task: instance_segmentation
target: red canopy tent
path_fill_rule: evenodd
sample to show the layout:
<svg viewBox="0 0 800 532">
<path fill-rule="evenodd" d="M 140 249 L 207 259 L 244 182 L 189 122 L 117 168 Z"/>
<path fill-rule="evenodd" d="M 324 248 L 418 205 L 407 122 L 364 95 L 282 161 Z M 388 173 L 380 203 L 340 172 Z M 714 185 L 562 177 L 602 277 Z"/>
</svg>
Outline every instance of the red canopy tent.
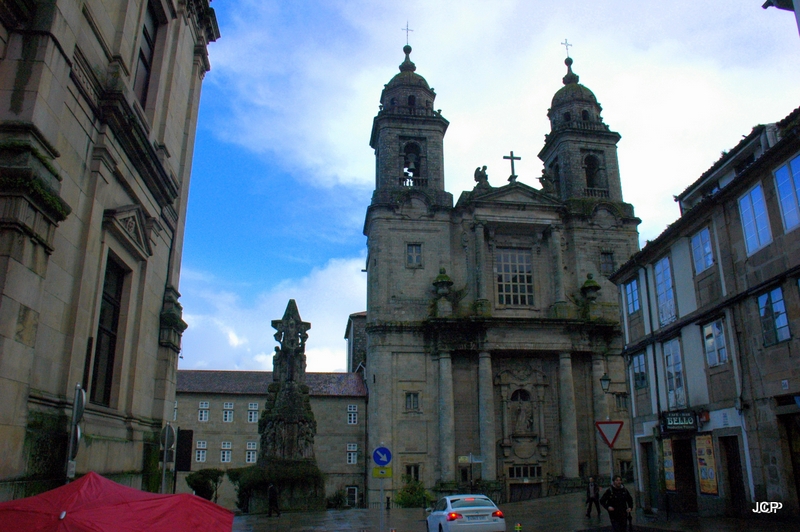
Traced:
<svg viewBox="0 0 800 532">
<path fill-rule="evenodd" d="M 186 494 L 171 495 L 153 494 L 124 486 L 91 472 L 76 481 L 36 496 L 0 503 L 0 530 L 23 532 L 118 532 L 160 531 L 171 532 L 206 532 L 231 531 L 234 517 L 232 512 L 197 496 Z"/>
</svg>

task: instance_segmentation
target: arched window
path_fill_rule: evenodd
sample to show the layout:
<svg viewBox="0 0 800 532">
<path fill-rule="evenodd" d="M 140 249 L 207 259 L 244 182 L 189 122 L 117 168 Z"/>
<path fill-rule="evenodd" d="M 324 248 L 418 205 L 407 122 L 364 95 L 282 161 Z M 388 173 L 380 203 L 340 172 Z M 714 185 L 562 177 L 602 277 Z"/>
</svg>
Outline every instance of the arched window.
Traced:
<svg viewBox="0 0 800 532">
<path fill-rule="evenodd" d="M 588 121 L 590 120 L 590 116 L 588 111 L 587 110 L 583 110 L 581 116 L 582 114 L 582 120 L 584 121 Z"/>
<path fill-rule="evenodd" d="M 410 95 L 409 97 L 408 95 L 408 106 L 410 107 L 414 107 L 416 104 L 416 100 L 414 95 Z"/>
<path fill-rule="evenodd" d="M 571 115 L 569 112 L 565 112 L 564 114 L 563 112 L 563 120 L 566 122 L 570 122 L 571 120 Z"/>
<path fill-rule="evenodd" d="M 408 142 L 404 148 L 404 175 L 412 177 L 420 177 L 420 155 L 421 151 L 419 145 L 413 142 Z"/>
<path fill-rule="evenodd" d="M 513 392 L 511 397 L 511 401 L 530 401 L 530 393 L 526 390 L 522 389 L 518 389 Z"/>
<path fill-rule="evenodd" d="M 391 98 L 390 103 L 391 106 L 395 106 L 396 104 L 396 98 Z"/>
<path fill-rule="evenodd" d="M 600 181 L 600 163 L 597 157 L 593 155 L 588 155 L 584 160 L 584 167 L 586 178 L 586 184 L 587 188 L 604 188 Z"/>
</svg>

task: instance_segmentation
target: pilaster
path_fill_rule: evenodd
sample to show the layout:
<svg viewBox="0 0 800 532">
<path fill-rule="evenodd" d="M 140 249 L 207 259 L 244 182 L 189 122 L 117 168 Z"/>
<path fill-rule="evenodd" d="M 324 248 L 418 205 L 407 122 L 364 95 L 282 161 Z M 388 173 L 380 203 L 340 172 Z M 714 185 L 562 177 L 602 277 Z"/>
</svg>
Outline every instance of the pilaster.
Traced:
<svg viewBox="0 0 800 532">
<path fill-rule="evenodd" d="M 559 403 L 561 426 L 562 464 L 562 475 L 567 478 L 575 478 L 579 477 L 578 458 L 577 427 L 577 420 L 571 356 L 569 352 L 560 353 L 559 362 Z"/>
</svg>

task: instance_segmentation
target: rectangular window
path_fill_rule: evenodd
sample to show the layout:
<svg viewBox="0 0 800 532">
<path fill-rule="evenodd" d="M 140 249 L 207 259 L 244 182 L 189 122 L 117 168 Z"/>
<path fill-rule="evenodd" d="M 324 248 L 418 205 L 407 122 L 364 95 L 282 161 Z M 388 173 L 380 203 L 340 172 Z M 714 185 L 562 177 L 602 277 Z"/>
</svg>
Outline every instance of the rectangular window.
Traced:
<svg viewBox="0 0 800 532">
<path fill-rule="evenodd" d="M 358 406 L 356 405 L 351 405 L 353 404 L 349 405 L 347 411 L 350 412 L 357 412 L 358 410 Z"/>
<path fill-rule="evenodd" d="M 206 460 L 206 455 L 207 451 L 199 449 L 195 451 L 195 461 L 198 462 L 205 462 Z"/>
<path fill-rule="evenodd" d="M 123 289 L 126 272 L 123 267 L 109 256 L 107 262 L 104 280 L 97 334 L 97 339 L 92 376 L 90 401 L 110 407 L 111 399 L 111 393 L 114 377 L 114 369 L 117 338 L 119 331 L 119 321 L 122 302 Z"/>
<path fill-rule="evenodd" d="M 408 411 L 415 411 L 419 410 L 419 392 L 407 392 L 405 395 L 405 409 Z"/>
<path fill-rule="evenodd" d="M 497 281 L 498 304 L 502 305 L 525 306 L 530 306 L 534 305 L 533 296 L 532 269 L 532 250 L 524 249 L 497 248 L 495 270 Z"/>
<path fill-rule="evenodd" d="M 664 257 L 655 264 L 656 290 L 660 324 L 663 326 L 676 320 L 676 313 L 670 262 L 669 257 Z"/>
<path fill-rule="evenodd" d="M 667 381 L 668 400 L 669 408 L 674 409 L 683 408 L 687 406 L 685 392 L 680 345 L 679 339 L 675 338 L 663 344 L 664 357 Z"/>
<path fill-rule="evenodd" d="M 258 410 L 258 403 L 256 402 L 252 402 L 248 403 L 248 410 Z"/>
<path fill-rule="evenodd" d="M 202 422 L 206 422 L 208 421 L 208 417 L 209 411 L 207 410 L 199 410 L 198 413 L 198 421 Z"/>
<path fill-rule="evenodd" d="M 196 443 L 197 450 L 198 449 L 206 449 L 207 447 L 207 442 L 203 440 L 198 440 Z"/>
<path fill-rule="evenodd" d="M 691 238 L 691 245 L 695 270 L 695 274 L 699 274 L 709 268 L 713 263 L 713 256 L 710 239 L 710 233 L 708 228 L 704 228 Z"/>
<path fill-rule="evenodd" d="M 775 171 L 776 185 L 780 202 L 784 227 L 786 232 L 800 225 L 800 204 L 798 199 L 800 196 L 800 154 L 792 160 Z"/>
<path fill-rule="evenodd" d="M 220 462 L 223 463 L 230 463 L 231 461 L 232 451 L 228 450 L 221 450 L 220 453 Z"/>
<path fill-rule="evenodd" d="M 509 478 L 536 478 L 542 476 L 541 465 L 520 465 L 518 466 L 513 466 L 509 467 Z"/>
<path fill-rule="evenodd" d="M 723 321 L 720 319 L 703 326 L 703 333 L 706 357 L 709 367 L 715 366 L 727 362 L 727 355 Z"/>
<path fill-rule="evenodd" d="M 353 425 L 358 424 L 358 414 L 355 412 L 348 412 L 347 417 L 347 422 L 348 424 Z"/>
<path fill-rule="evenodd" d="M 358 486 L 347 486 L 346 491 L 347 505 L 352 508 L 356 507 L 358 503 Z"/>
<path fill-rule="evenodd" d="M 613 252 L 601 252 L 600 257 L 600 273 L 605 276 L 609 276 L 614 273 L 615 269 L 614 258 Z"/>
<path fill-rule="evenodd" d="M 621 393 L 617 393 L 619 394 L 615 394 L 616 406 L 616 410 L 628 410 L 628 398 L 627 394 Z"/>
<path fill-rule="evenodd" d="M 352 443 L 347 443 L 347 452 L 346 456 L 347 460 L 347 464 L 357 464 L 357 458 L 358 444 Z"/>
<path fill-rule="evenodd" d="M 257 459 L 257 452 L 253 450 L 249 450 L 247 451 L 246 452 L 246 463 L 256 463 Z"/>
<path fill-rule="evenodd" d="M 232 443 L 229 441 L 223 441 L 221 444 L 221 449 L 232 449 Z"/>
<path fill-rule="evenodd" d="M 173 421 L 177 421 L 178 411 L 178 402 L 176 401 L 174 402 L 173 417 Z"/>
<path fill-rule="evenodd" d="M 759 312 L 761 322 L 763 337 L 763 344 L 766 346 L 772 345 L 790 338 L 790 331 L 781 288 L 778 287 L 768 292 L 763 294 L 758 297 Z"/>
<path fill-rule="evenodd" d="M 258 412 L 256 411 L 251 410 L 249 411 L 248 412 L 248 423 L 256 423 L 258 420 Z"/>
<path fill-rule="evenodd" d="M 148 87 L 153 65 L 158 24 L 154 9 L 149 2 L 145 13 L 134 83 L 134 91 L 142 106 L 146 106 Z"/>
<path fill-rule="evenodd" d="M 223 407 L 223 409 L 230 410 L 232 410 L 234 407 L 234 403 L 232 402 L 224 402 Z"/>
<path fill-rule="evenodd" d="M 256 450 L 257 448 L 257 442 L 255 441 L 248 441 L 246 445 L 247 450 Z"/>
<path fill-rule="evenodd" d="M 232 422 L 233 420 L 233 410 L 224 410 L 223 413 L 223 422 Z"/>
<path fill-rule="evenodd" d="M 643 352 L 634 356 L 633 357 L 634 387 L 638 389 L 647 387 L 647 378 L 645 356 Z"/>
<path fill-rule="evenodd" d="M 639 295 L 638 282 L 635 278 L 625 285 L 625 287 L 627 310 L 629 315 L 637 312 L 640 308 Z"/>
<path fill-rule="evenodd" d="M 410 464 L 405 466 L 405 472 L 406 476 L 410 477 L 412 480 L 419 481 L 420 465 L 418 464 Z"/>
<path fill-rule="evenodd" d="M 746 246 L 748 256 L 771 242 L 771 232 L 762 187 L 758 184 L 739 199 L 740 214 L 742 223 Z"/>
<path fill-rule="evenodd" d="M 208 409 L 209 407 L 209 402 L 207 401 L 203 401 L 199 402 L 199 408 L 202 409 Z"/>
<path fill-rule="evenodd" d="M 407 259 L 406 266 L 413 268 L 422 268 L 422 245 L 417 243 L 413 244 L 407 244 Z"/>
</svg>

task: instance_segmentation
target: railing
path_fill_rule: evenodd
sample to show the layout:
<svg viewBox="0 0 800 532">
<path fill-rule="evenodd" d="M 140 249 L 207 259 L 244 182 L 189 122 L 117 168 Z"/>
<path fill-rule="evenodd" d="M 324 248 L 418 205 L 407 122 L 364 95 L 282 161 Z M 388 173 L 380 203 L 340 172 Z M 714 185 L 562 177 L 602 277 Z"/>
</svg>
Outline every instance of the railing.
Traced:
<svg viewBox="0 0 800 532">
<path fill-rule="evenodd" d="M 428 180 L 424 178 L 417 178 L 410 176 L 404 176 L 399 179 L 399 185 L 403 187 L 428 187 Z"/>
<path fill-rule="evenodd" d="M 586 197 L 603 198 L 609 198 L 609 192 L 607 189 L 593 188 L 584 188 L 584 194 Z"/>
</svg>

